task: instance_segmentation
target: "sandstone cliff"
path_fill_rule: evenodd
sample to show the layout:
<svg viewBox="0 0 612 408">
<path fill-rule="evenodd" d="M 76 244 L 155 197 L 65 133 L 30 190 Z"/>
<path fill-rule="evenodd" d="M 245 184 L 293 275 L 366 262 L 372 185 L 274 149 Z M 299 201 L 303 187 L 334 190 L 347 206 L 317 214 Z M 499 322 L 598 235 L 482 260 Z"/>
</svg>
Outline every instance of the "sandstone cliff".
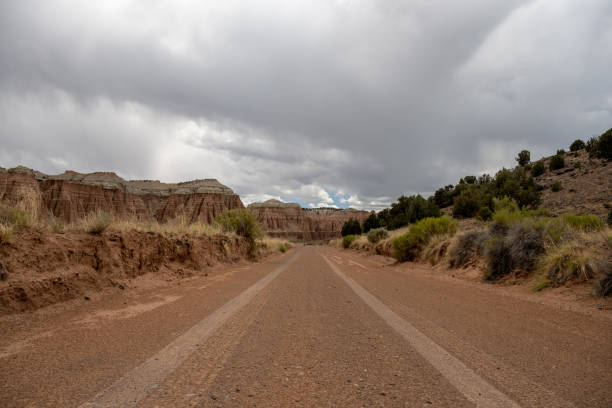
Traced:
<svg viewBox="0 0 612 408">
<path fill-rule="evenodd" d="M 36 202 L 41 214 L 51 214 L 68 222 L 74 221 L 93 211 L 104 210 L 122 218 L 157 219 L 160 223 L 184 214 L 190 221 L 213 222 L 217 214 L 225 210 L 244 207 L 239 197 L 232 190 L 213 179 L 196 180 L 182 183 L 170 184 L 147 180 L 137 181 L 127 181 L 113 173 L 102 172 L 87 174 L 81 174 L 70 171 L 60 175 L 51 176 L 22 167 L 7 170 L 0 168 L 0 202 L 13 204 L 25 198 Z"/>
<path fill-rule="evenodd" d="M 253 212 L 261 224 L 264 231 L 270 236 L 307 241 L 326 240 L 340 237 L 341 228 L 346 221 L 352 218 L 362 223 L 370 214 L 370 212 L 351 209 L 341 210 L 331 208 L 313 209 L 302 209 L 299 204 L 291 203 L 283 203 L 277 200 L 269 200 L 262 203 L 255 203 L 248 206 L 249 210 Z"/>
</svg>

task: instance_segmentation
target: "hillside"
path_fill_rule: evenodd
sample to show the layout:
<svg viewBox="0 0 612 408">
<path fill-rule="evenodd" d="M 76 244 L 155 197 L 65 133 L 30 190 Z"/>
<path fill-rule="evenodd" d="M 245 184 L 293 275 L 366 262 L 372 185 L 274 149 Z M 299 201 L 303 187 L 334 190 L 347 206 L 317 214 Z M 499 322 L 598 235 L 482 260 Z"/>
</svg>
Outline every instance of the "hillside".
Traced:
<svg viewBox="0 0 612 408">
<path fill-rule="evenodd" d="M 350 219 L 357 219 L 361 224 L 369 216 L 370 212 L 351 209 L 340 210 L 327 208 L 319 209 L 302 209 L 300 205 L 295 203 L 284 203 L 277 200 L 269 200 L 262 203 L 249 204 L 248 209 L 253 212 L 262 226 L 265 233 L 271 236 L 298 240 L 311 241 L 326 240 L 340 237 L 340 233 L 344 223 Z"/>
<path fill-rule="evenodd" d="M 587 151 L 581 150 L 576 152 L 572 152 L 564 154 L 565 167 L 559 170 L 553 171 L 549 170 L 550 161 L 553 156 L 542 159 L 547 172 L 535 178 L 537 184 L 543 187 L 541 205 L 556 214 L 572 213 L 583 214 L 594 214 L 604 219 L 610 210 L 608 205 L 612 205 L 612 167 L 609 160 L 596 158 L 589 158 Z M 554 192 L 550 187 L 555 183 L 560 183 L 561 191 Z"/>
</svg>

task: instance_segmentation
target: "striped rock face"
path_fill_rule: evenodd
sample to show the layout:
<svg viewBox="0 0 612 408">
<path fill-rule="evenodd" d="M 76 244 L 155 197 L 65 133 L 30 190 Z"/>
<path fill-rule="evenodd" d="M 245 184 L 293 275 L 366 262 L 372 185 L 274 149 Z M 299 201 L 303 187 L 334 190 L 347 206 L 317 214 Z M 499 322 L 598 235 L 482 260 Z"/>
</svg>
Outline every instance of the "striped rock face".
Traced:
<svg viewBox="0 0 612 408">
<path fill-rule="evenodd" d="M 0 169 L 0 202 L 10 205 L 25 200 L 35 203 L 43 214 L 49 213 L 68 222 L 75 221 L 91 212 L 99 210 L 107 211 L 120 218 L 154 219 L 163 222 L 181 215 L 187 217 L 189 221 L 213 222 L 217 214 L 229 209 L 244 208 L 239 196 L 230 189 L 214 179 L 197 180 L 174 184 L 169 184 L 149 180 L 127 181 L 113 173 L 99 173 L 82 174 L 70 171 L 60 175 L 52 176 L 21 167 L 8 170 Z"/>
<path fill-rule="evenodd" d="M 270 200 L 262 203 L 255 203 L 248 206 L 249 210 L 253 212 L 267 234 L 271 236 L 295 240 L 312 241 L 328 240 L 340 237 L 343 224 L 350 219 L 356 219 L 362 224 L 371 212 L 351 209 L 339 210 L 330 208 L 312 209 L 302 209 L 299 204 L 291 203 L 285 203 L 275 200 Z"/>
</svg>

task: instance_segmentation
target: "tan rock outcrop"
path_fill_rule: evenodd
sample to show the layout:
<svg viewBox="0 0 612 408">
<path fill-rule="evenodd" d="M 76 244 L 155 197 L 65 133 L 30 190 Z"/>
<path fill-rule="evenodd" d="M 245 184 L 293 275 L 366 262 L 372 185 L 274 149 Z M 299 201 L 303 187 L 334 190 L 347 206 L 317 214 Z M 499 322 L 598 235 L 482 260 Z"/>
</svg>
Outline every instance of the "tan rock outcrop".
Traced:
<svg viewBox="0 0 612 408">
<path fill-rule="evenodd" d="M 170 184 L 147 180 L 127 181 L 113 173 L 100 172 L 84 174 L 68 171 L 61 175 L 51 176 L 22 167 L 7 170 L 0 169 L 0 202 L 12 204 L 26 199 L 37 203 L 41 214 L 48 213 L 67 222 L 73 222 L 91 212 L 98 210 L 107 211 L 121 218 L 157 219 L 160 223 L 184 214 L 190 221 L 201 221 L 212 223 L 217 215 L 225 210 L 244 207 L 239 197 L 232 190 L 213 179 L 196 180 L 182 183 Z"/>
<path fill-rule="evenodd" d="M 343 224 L 351 218 L 356 219 L 361 223 L 369 216 L 370 212 L 351 209 L 336 209 L 330 208 L 308 209 L 302 209 L 299 204 L 291 203 L 283 203 L 277 200 L 269 200 L 262 203 L 255 203 L 248 206 L 249 210 L 253 212 L 262 226 L 263 230 L 270 236 L 299 240 L 309 241 L 326 240 L 340 237 Z"/>
</svg>

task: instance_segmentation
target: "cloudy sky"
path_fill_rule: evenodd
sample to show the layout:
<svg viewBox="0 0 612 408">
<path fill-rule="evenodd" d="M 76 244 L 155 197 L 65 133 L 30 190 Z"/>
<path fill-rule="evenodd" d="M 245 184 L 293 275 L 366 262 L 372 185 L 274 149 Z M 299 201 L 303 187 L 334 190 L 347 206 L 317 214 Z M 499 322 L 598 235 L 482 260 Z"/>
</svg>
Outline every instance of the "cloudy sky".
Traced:
<svg viewBox="0 0 612 408">
<path fill-rule="evenodd" d="M 612 127 L 612 4 L 609 0 L 461 1 L 422 0 L 190 1 L 183 0 L 101 1 L 50 1 L 3 0 L 0 7 L 0 167 L 23 165 L 56 175 L 68 169 L 84 172 L 113 171 L 128 179 L 158 179 L 169 182 L 200 178 L 217 178 L 240 194 L 245 202 L 274 197 L 316 206 L 379 208 L 403 194 L 428 193 L 467 174 L 478 174 L 513 165 L 515 153 L 526 147 L 534 158 L 550 154 L 577 138 L 585 139 Z"/>
</svg>

